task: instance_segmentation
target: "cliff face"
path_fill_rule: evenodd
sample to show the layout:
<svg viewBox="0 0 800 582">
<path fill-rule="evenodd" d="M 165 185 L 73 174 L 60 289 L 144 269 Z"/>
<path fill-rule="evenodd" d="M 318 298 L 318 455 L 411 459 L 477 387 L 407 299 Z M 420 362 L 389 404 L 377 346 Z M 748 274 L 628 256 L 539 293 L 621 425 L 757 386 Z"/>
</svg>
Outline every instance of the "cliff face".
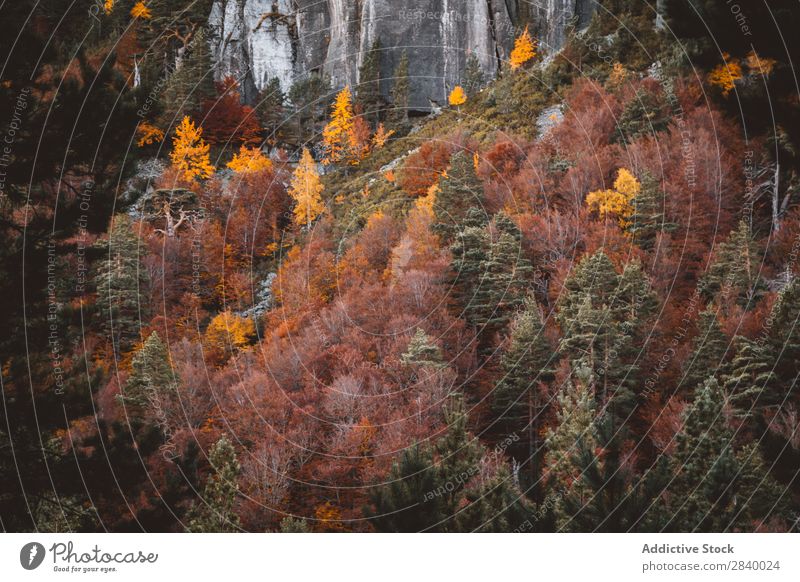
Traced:
<svg viewBox="0 0 800 582">
<path fill-rule="evenodd" d="M 241 80 L 246 99 L 251 100 L 270 78 L 277 77 L 286 92 L 294 80 L 314 72 L 330 74 L 334 88 L 358 83 L 358 71 L 366 52 L 378 38 L 383 48 L 381 63 L 384 93 L 390 92 L 392 74 L 403 52 L 408 54 L 411 79 L 410 107 L 428 111 L 432 101 L 443 103 L 452 87 L 461 81 L 468 54 L 475 53 L 489 79 L 495 75 L 500 64 L 507 58 L 522 21 L 530 21 L 544 48 L 551 50 L 560 48 L 564 41 L 567 24 L 575 18 L 580 25 L 587 23 L 593 9 L 594 0 L 543 0 L 537 4 L 522 0 L 216 0 L 209 19 L 212 48 L 217 61 L 217 78 L 232 74 Z"/>
</svg>

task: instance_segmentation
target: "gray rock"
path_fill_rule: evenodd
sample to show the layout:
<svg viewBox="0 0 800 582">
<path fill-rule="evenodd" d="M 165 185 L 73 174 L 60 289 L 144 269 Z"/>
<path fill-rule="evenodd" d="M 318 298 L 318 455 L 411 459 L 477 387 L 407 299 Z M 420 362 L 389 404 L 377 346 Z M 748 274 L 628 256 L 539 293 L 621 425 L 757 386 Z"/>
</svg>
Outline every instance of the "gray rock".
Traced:
<svg viewBox="0 0 800 582">
<path fill-rule="evenodd" d="M 387 97 L 391 94 L 392 76 L 404 50 L 408 54 L 411 79 L 410 108 L 420 111 L 431 111 L 431 102 L 444 103 L 454 85 L 461 83 L 468 55 L 474 52 L 482 65 L 486 78 L 493 78 L 506 59 L 521 28 L 519 22 L 530 22 L 544 50 L 558 50 L 564 42 L 568 23 L 575 21 L 581 26 L 586 24 L 594 9 L 595 0 L 359 0 L 216 0 L 209 19 L 210 40 L 217 63 L 215 74 L 218 79 L 231 74 L 241 80 L 246 100 L 252 101 L 270 78 L 277 77 L 286 92 L 296 79 L 315 73 L 330 74 L 334 89 L 358 83 L 359 68 L 367 51 L 378 38 L 383 48 L 381 63 L 382 90 Z"/>
</svg>

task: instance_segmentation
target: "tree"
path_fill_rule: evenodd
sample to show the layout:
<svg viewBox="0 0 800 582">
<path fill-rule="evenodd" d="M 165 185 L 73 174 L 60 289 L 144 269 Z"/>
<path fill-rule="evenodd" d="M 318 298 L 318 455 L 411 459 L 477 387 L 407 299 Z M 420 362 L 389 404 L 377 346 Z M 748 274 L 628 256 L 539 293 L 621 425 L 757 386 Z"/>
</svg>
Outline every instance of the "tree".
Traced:
<svg viewBox="0 0 800 582">
<path fill-rule="evenodd" d="M 359 70 L 359 83 L 357 87 L 357 98 L 363 109 L 363 114 L 375 127 L 379 124 L 383 102 L 380 83 L 381 77 L 381 65 L 382 47 L 379 37 L 366 54 Z"/>
<path fill-rule="evenodd" d="M 707 78 L 708 83 L 712 86 L 718 88 L 723 96 L 726 98 L 735 87 L 736 82 L 740 80 L 743 76 L 742 68 L 738 59 L 732 59 L 728 53 L 722 53 L 723 62 L 715 67 L 708 73 Z"/>
<path fill-rule="evenodd" d="M 510 55 L 510 64 L 512 69 L 518 69 L 533 59 L 536 55 L 535 50 L 536 46 L 530 34 L 527 25 L 522 34 L 516 38 L 514 47 Z"/>
<path fill-rule="evenodd" d="M 251 107 L 242 104 L 238 81 L 230 76 L 215 84 L 216 91 L 214 96 L 203 101 L 201 115 L 203 132 L 206 140 L 210 143 L 216 145 L 225 145 L 229 144 L 255 146 L 261 143 L 261 128 L 257 116 Z"/>
<path fill-rule="evenodd" d="M 177 69 L 169 75 L 162 97 L 159 102 L 163 106 L 157 125 L 164 128 L 172 128 L 177 120 L 200 113 L 202 104 L 215 95 L 215 88 L 213 80 L 213 69 L 207 40 L 201 27 L 194 35 L 178 61 Z M 155 26 L 160 19 L 151 20 L 151 26 Z"/>
<path fill-rule="evenodd" d="M 719 245 L 713 261 L 700 282 L 700 289 L 705 299 L 721 301 L 720 305 L 735 304 L 751 310 L 766 291 L 766 285 L 760 275 L 761 265 L 759 244 L 755 241 L 750 228 L 745 221 L 741 221 L 736 229 L 732 231 L 728 239 Z"/>
<path fill-rule="evenodd" d="M 728 352 L 728 339 L 720 327 L 713 305 L 708 305 L 704 311 L 699 314 L 698 333 L 693 342 L 693 348 L 692 352 L 685 362 L 683 370 L 683 379 L 680 384 L 690 389 L 700 388 L 710 374 L 716 374 L 724 370 Z"/>
<path fill-rule="evenodd" d="M 409 64 L 407 54 L 403 51 L 399 62 L 394 72 L 393 77 L 394 85 L 392 91 L 392 108 L 389 113 L 389 122 L 396 127 L 405 125 L 408 121 L 409 95 L 410 91 L 409 74 Z"/>
<path fill-rule="evenodd" d="M 590 210 L 597 212 L 603 218 L 609 215 L 617 216 L 620 227 L 627 228 L 630 224 L 630 218 L 634 212 L 633 200 L 639 195 L 641 188 L 639 181 L 626 168 L 621 168 L 618 172 L 612 189 L 608 190 L 590 192 L 586 198 L 586 203 Z"/>
<path fill-rule="evenodd" d="M 629 219 L 628 232 L 639 247 L 645 250 L 651 250 L 655 245 L 656 239 L 659 232 L 671 232 L 677 226 L 671 223 L 666 223 L 664 211 L 665 203 L 665 196 L 658 183 L 649 173 L 645 172 L 642 178 L 641 187 L 633 199 L 633 209 Z"/>
<path fill-rule="evenodd" d="M 641 135 L 652 135 L 667 128 L 669 122 L 669 118 L 664 106 L 657 98 L 653 92 L 640 87 L 632 99 L 626 103 L 615 130 L 614 142 L 626 144 L 630 143 Z"/>
<path fill-rule="evenodd" d="M 351 92 L 348 85 L 338 93 L 332 108 L 330 121 L 324 129 L 322 146 L 325 158 L 323 164 L 339 163 L 350 159 L 351 155 L 350 147 L 353 130 L 354 117 Z"/>
<path fill-rule="evenodd" d="M 259 94 L 257 103 L 255 109 L 262 125 L 266 133 L 266 140 L 269 144 L 274 145 L 280 141 L 285 130 L 282 126 L 285 121 L 285 96 L 278 78 L 272 77 L 267 82 Z"/>
<path fill-rule="evenodd" d="M 111 340 L 113 350 L 115 354 L 120 354 L 128 351 L 140 337 L 140 322 L 147 316 L 148 308 L 147 301 L 143 299 L 148 296 L 148 280 L 147 273 L 141 261 L 140 241 L 134 232 L 130 218 L 126 215 L 117 215 L 111 223 L 108 242 L 104 247 L 108 252 L 98 266 L 96 282 L 98 295 L 97 302 L 98 311 L 101 318 L 101 327 Z"/>
<path fill-rule="evenodd" d="M 449 104 L 454 107 L 459 107 L 467 102 L 467 96 L 463 88 L 459 84 L 450 92 L 448 100 Z"/>
<path fill-rule="evenodd" d="M 226 166 L 237 173 L 243 173 L 265 171 L 271 170 L 273 166 L 272 162 L 263 152 L 260 148 L 255 147 L 251 148 L 243 144 L 238 153 L 234 155 L 230 162 Z"/>
<path fill-rule="evenodd" d="M 671 461 L 673 480 L 670 490 L 672 504 L 674 526 L 681 531 L 730 531 L 737 514 L 736 493 L 737 463 L 733 448 L 733 436 L 723 413 L 724 398 L 716 380 L 712 376 L 695 392 L 695 400 L 684 414 L 684 427 L 676 438 L 676 449 Z"/>
<path fill-rule="evenodd" d="M 401 361 L 406 365 L 418 365 L 438 367 L 442 365 L 443 360 L 441 352 L 439 348 L 421 328 L 418 327 L 408 346 L 405 353 L 401 356 Z"/>
<path fill-rule="evenodd" d="M 315 163 L 308 149 L 304 147 L 302 158 L 293 175 L 288 193 L 295 202 L 294 217 L 296 225 L 305 225 L 310 229 L 311 223 L 325 210 L 321 195 L 324 188 L 317 171 Z"/>
<path fill-rule="evenodd" d="M 164 405 L 166 400 L 174 396 L 177 389 L 177 379 L 170 360 L 168 349 L 155 330 L 148 337 L 134 356 L 131 362 L 131 373 L 121 393 L 121 401 L 142 413 Z"/>
<path fill-rule="evenodd" d="M 440 180 L 435 213 L 434 223 L 431 228 L 440 238 L 443 243 L 451 243 L 455 235 L 460 229 L 460 224 L 471 207 L 481 208 L 483 204 L 483 185 L 477 176 L 471 157 L 465 150 L 452 155 L 451 164 L 446 175 Z"/>
<path fill-rule="evenodd" d="M 173 148 L 170 154 L 170 158 L 174 167 L 183 172 L 184 177 L 188 180 L 199 178 L 203 179 L 211 177 L 215 170 L 210 161 L 209 153 L 210 147 L 202 138 L 203 129 L 196 126 L 187 115 L 176 130 L 173 140 Z"/>
<path fill-rule="evenodd" d="M 464 89 L 468 98 L 475 96 L 483 87 L 485 82 L 483 71 L 479 60 L 474 52 L 471 52 L 467 59 L 464 81 Z"/>
<path fill-rule="evenodd" d="M 725 391 L 732 405 L 746 416 L 763 412 L 764 408 L 782 405 L 786 395 L 785 389 L 778 380 L 773 370 L 774 362 L 769 344 L 764 343 L 740 336 L 736 336 L 733 341 L 735 354 L 730 363 L 731 374 L 716 374 L 723 378 Z"/>
<path fill-rule="evenodd" d="M 556 358 L 553 348 L 545 333 L 545 326 L 538 307 L 533 299 L 529 298 L 526 303 L 525 309 L 518 314 L 512 323 L 510 339 L 501 359 L 502 376 L 498 382 L 493 395 L 492 409 L 507 434 L 527 432 L 527 438 L 523 439 L 523 444 L 527 444 L 527 461 L 530 465 L 533 483 L 538 480 L 539 467 L 536 459 L 539 446 L 539 430 L 544 407 L 542 387 L 554 381 L 554 362 Z"/>
<path fill-rule="evenodd" d="M 141 0 L 136 2 L 130 11 L 131 17 L 135 19 L 148 19 L 152 18 L 152 14 L 149 8 Z"/>
<path fill-rule="evenodd" d="M 209 460 L 213 473 L 206 481 L 201 500 L 194 503 L 187 516 L 188 520 L 187 531 L 195 533 L 230 533 L 240 531 L 240 521 L 235 509 L 239 492 L 238 480 L 241 468 L 232 444 L 223 435 L 210 450 Z"/>
<path fill-rule="evenodd" d="M 237 316 L 229 311 L 225 311 L 214 317 L 209 324 L 205 333 L 204 341 L 212 359 L 222 363 L 228 360 L 232 355 L 250 344 L 252 338 L 255 334 L 255 327 L 251 319 Z"/>
</svg>

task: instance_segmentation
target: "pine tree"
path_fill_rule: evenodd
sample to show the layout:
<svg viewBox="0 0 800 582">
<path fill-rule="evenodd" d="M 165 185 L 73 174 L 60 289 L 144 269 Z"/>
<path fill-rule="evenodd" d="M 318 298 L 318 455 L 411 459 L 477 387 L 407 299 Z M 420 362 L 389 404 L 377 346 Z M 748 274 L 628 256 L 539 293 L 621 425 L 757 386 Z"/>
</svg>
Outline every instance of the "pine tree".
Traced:
<svg viewBox="0 0 800 582">
<path fill-rule="evenodd" d="M 306 520 L 292 517 L 284 517 L 280 523 L 280 533 L 311 533 L 311 529 Z"/>
<path fill-rule="evenodd" d="M 338 163 L 349 160 L 352 155 L 350 148 L 350 141 L 353 130 L 354 117 L 352 99 L 352 95 L 348 85 L 338 93 L 332 108 L 330 121 L 324 129 L 322 147 L 325 157 L 323 163 L 327 164 Z"/>
<path fill-rule="evenodd" d="M 267 143 L 274 145 L 281 141 L 286 130 L 282 126 L 286 118 L 285 100 L 286 98 L 282 90 L 280 82 L 278 78 L 272 77 L 266 84 L 259 94 L 257 104 L 255 108 L 262 126 L 265 130 Z"/>
<path fill-rule="evenodd" d="M 173 139 L 173 148 L 169 155 L 173 166 L 183 172 L 185 179 L 190 180 L 197 178 L 205 179 L 212 176 L 215 169 L 210 161 L 210 147 L 202 138 L 202 128 L 196 126 L 187 115 L 176 129 Z"/>
<path fill-rule="evenodd" d="M 194 504 L 188 515 L 188 531 L 196 533 L 232 533 L 240 530 L 239 518 L 235 510 L 239 492 L 238 479 L 240 472 L 240 466 L 233 446 L 224 435 L 215 443 L 210 452 L 209 459 L 213 472 L 209 477 L 203 490 L 202 499 Z"/>
<path fill-rule="evenodd" d="M 359 70 L 359 83 L 357 89 L 357 98 L 363 109 L 364 116 L 376 127 L 380 123 L 381 111 L 383 107 L 383 100 L 380 86 L 382 49 L 380 39 L 376 39 L 371 48 L 366 54 Z"/>
<path fill-rule="evenodd" d="M 213 79 L 213 69 L 207 40 L 201 27 L 183 54 L 176 69 L 169 77 L 161 99 L 162 109 L 157 126 L 165 128 L 172 128 L 181 118 L 198 114 L 201 106 L 204 101 L 215 96 L 215 89 Z"/>
<path fill-rule="evenodd" d="M 501 466 L 492 477 L 484 479 L 476 479 L 477 483 L 471 484 L 464 491 L 462 507 L 455 516 L 455 522 L 450 531 L 468 533 L 474 532 L 487 533 L 510 533 L 525 523 L 531 513 L 524 496 L 515 483 L 512 475 L 507 467 Z"/>
<path fill-rule="evenodd" d="M 505 433 L 528 433 L 521 443 L 527 446 L 527 461 L 530 465 L 533 482 L 538 482 L 539 470 L 537 459 L 539 447 L 538 437 L 544 405 L 541 387 L 553 382 L 555 357 L 554 351 L 545 333 L 545 325 L 538 307 L 533 299 L 528 298 L 525 309 L 513 320 L 508 346 L 501 359 L 502 376 L 493 393 L 492 409 Z"/>
<path fill-rule="evenodd" d="M 477 94 L 484 86 L 485 81 L 483 71 L 479 60 L 474 52 L 471 52 L 467 60 L 463 85 L 466 92 L 467 97 L 471 98 Z"/>
<path fill-rule="evenodd" d="M 676 438 L 676 449 L 671 461 L 673 480 L 670 490 L 673 519 L 672 527 L 689 532 L 697 531 L 716 532 L 729 531 L 733 525 L 737 511 L 735 482 L 738 467 L 733 449 L 733 436 L 723 412 L 724 399 L 716 379 L 710 377 L 696 392 L 694 401 L 684 414 L 684 427 Z"/>
<path fill-rule="evenodd" d="M 701 291 L 708 300 L 716 299 L 723 303 L 735 303 L 745 308 L 752 309 L 767 289 L 760 275 L 761 261 L 758 243 L 754 240 L 750 228 L 745 221 L 741 221 L 737 229 L 732 231 L 727 241 L 721 243 L 712 264 L 701 281 L 700 286 Z"/>
<path fill-rule="evenodd" d="M 392 91 L 392 108 L 389 115 L 389 122 L 396 127 L 401 127 L 408 123 L 408 113 L 410 92 L 409 69 L 409 63 L 407 55 L 404 50 L 399 62 L 394 72 L 393 77 L 394 85 Z"/>
<path fill-rule="evenodd" d="M 415 365 L 441 367 L 443 360 L 441 352 L 439 348 L 421 328 L 417 328 L 416 332 L 409 343 L 405 353 L 400 357 L 404 365 Z"/>
<path fill-rule="evenodd" d="M 665 201 L 664 194 L 656 180 L 646 171 L 642 177 L 640 190 L 633 200 L 633 214 L 628 218 L 629 226 L 627 231 L 639 247 L 645 250 L 651 250 L 655 246 L 656 238 L 659 232 L 670 233 L 676 228 L 674 224 L 665 222 L 664 207 Z"/>
<path fill-rule="evenodd" d="M 783 389 L 781 394 L 775 394 L 773 400 L 780 402 L 787 396 L 786 392 L 795 382 L 800 372 L 800 280 L 792 278 L 790 282 L 784 286 L 779 293 L 768 320 L 772 323 L 767 340 L 771 354 L 774 359 L 774 372 Z"/>
<path fill-rule="evenodd" d="M 785 396 L 784 389 L 773 371 L 775 359 L 771 354 L 771 349 L 769 345 L 740 336 L 736 336 L 733 341 L 735 355 L 732 359 L 729 366 L 731 370 L 730 374 L 723 374 L 725 392 L 737 411 L 747 416 L 757 412 L 762 412 L 764 408 L 782 405 Z"/>
<path fill-rule="evenodd" d="M 465 222 L 468 226 L 461 230 L 451 246 L 451 254 L 452 258 L 451 269 L 454 277 L 451 286 L 454 298 L 468 323 L 473 326 L 477 325 L 480 312 L 477 295 L 483 276 L 483 270 L 489 257 L 490 249 L 490 242 L 485 224 L 480 223 L 480 211 L 474 208 L 468 212 Z"/>
<path fill-rule="evenodd" d="M 369 510 L 370 521 L 379 532 L 418 532 L 435 530 L 445 516 L 441 507 L 442 500 L 439 489 L 440 484 L 431 449 L 418 443 L 404 450 L 399 461 L 394 464 L 387 480 L 387 484 L 374 490 L 372 497 L 373 508 Z"/>
<path fill-rule="evenodd" d="M 663 105 L 652 92 L 644 89 L 639 89 L 631 100 L 625 106 L 616 127 L 614 138 L 615 143 L 629 143 L 642 135 L 652 135 L 667 128 L 669 118 Z"/>
<path fill-rule="evenodd" d="M 150 334 L 141 347 L 135 354 L 131 363 L 131 373 L 125 385 L 121 395 L 121 400 L 126 404 L 143 411 L 153 407 L 163 407 L 167 399 L 175 395 L 177 388 L 177 380 L 170 361 L 168 349 L 155 331 Z"/>
<path fill-rule="evenodd" d="M 455 236 L 460 230 L 469 209 L 473 207 L 483 208 L 483 184 L 477 176 L 471 156 L 467 152 L 461 151 L 454 154 L 451 159 L 451 164 L 446 175 L 440 179 L 437 194 L 437 203 L 434 209 L 435 214 L 432 229 L 439 237 L 442 243 L 448 244 L 452 243 Z"/>
<path fill-rule="evenodd" d="M 101 327 L 110 339 L 115 354 L 127 352 L 140 337 L 139 322 L 147 318 L 147 295 L 148 277 L 140 258 L 139 238 L 134 233 L 130 217 L 120 214 L 115 217 L 109 230 L 109 239 L 104 249 L 107 250 L 99 264 L 96 278 L 98 315 L 101 319 Z"/>
<path fill-rule="evenodd" d="M 304 148 L 301 160 L 294 173 L 288 193 L 295 202 L 294 212 L 295 222 L 298 226 L 306 225 L 309 229 L 311 224 L 325 209 L 321 196 L 324 187 L 319 177 L 315 163 L 308 149 Z"/>
<path fill-rule="evenodd" d="M 693 342 L 693 349 L 691 355 L 686 359 L 683 371 L 684 376 L 681 385 L 688 388 L 693 389 L 703 384 L 710 374 L 723 375 L 725 370 L 726 355 L 728 351 L 728 340 L 719 325 L 713 305 L 708 305 L 706 309 L 699 314 L 698 333 Z"/>
</svg>

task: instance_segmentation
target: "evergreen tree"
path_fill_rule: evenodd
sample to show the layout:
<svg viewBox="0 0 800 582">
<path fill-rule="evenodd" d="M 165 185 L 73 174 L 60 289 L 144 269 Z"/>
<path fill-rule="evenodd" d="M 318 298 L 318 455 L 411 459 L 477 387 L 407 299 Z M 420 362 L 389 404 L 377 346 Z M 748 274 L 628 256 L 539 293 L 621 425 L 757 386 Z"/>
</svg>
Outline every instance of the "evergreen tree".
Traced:
<svg viewBox="0 0 800 582">
<path fill-rule="evenodd" d="M 792 278 L 790 282 L 784 286 L 779 293 L 768 320 L 772 324 L 767 339 L 770 353 L 773 359 L 774 371 L 777 379 L 783 388 L 781 392 L 773 394 L 770 398 L 773 402 L 782 402 L 789 388 L 794 386 L 800 372 L 800 280 Z"/>
<path fill-rule="evenodd" d="M 694 401 L 685 412 L 683 428 L 676 438 L 676 449 L 671 461 L 673 480 L 670 490 L 673 518 L 672 526 L 682 531 L 692 532 L 697 531 L 718 532 L 730 530 L 737 515 L 735 482 L 738 468 L 732 442 L 733 436 L 723 412 L 724 398 L 716 379 L 710 377 L 696 392 Z"/>
<path fill-rule="evenodd" d="M 639 89 L 631 100 L 625 106 L 616 127 L 614 142 L 626 144 L 631 142 L 641 135 L 652 135 L 667 128 L 669 119 L 664 106 L 653 92 L 643 89 Z"/>
<path fill-rule="evenodd" d="M 372 497 L 373 508 L 369 510 L 371 522 L 379 532 L 420 532 L 435 529 L 444 517 L 441 506 L 442 500 L 439 490 L 440 482 L 435 468 L 431 448 L 416 444 L 404 450 L 399 461 L 394 464 L 387 480 L 387 484 L 374 490 Z"/>
<path fill-rule="evenodd" d="M 376 127 L 380 123 L 381 111 L 383 107 L 383 100 L 380 86 L 382 49 L 380 39 L 376 39 L 371 48 L 366 54 L 359 70 L 359 83 L 357 87 L 357 100 L 363 109 L 363 115 Z"/>
<path fill-rule="evenodd" d="M 758 244 L 754 239 L 748 224 L 741 220 L 737 229 L 732 231 L 727 241 L 721 243 L 712 264 L 704 276 L 700 284 L 701 291 L 708 300 L 717 299 L 721 304 L 734 303 L 751 310 L 766 290 L 764 280 L 760 277 L 761 261 Z"/>
<path fill-rule="evenodd" d="M 409 65 L 407 54 L 403 51 L 399 62 L 393 74 L 392 105 L 389 115 L 389 122 L 396 127 L 401 127 L 408 123 L 408 113 L 410 92 Z"/>
<path fill-rule="evenodd" d="M 208 43 L 202 28 L 195 35 L 193 39 L 181 57 L 175 70 L 169 77 L 161 99 L 162 111 L 157 125 L 162 128 L 170 128 L 178 124 L 181 119 L 186 116 L 196 116 L 200 111 L 204 101 L 214 97 L 216 93 L 213 80 L 213 71 Z"/>
<path fill-rule="evenodd" d="M 292 517 L 286 517 L 280 521 L 280 533 L 310 533 L 311 529 L 306 520 Z"/>
<path fill-rule="evenodd" d="M 740 413 L 750 415 L 756 412 L 761 412 L 763 408 L 782 405 L 785 393 L 773 370 L 775 360 L 771 353 L 771 349 L 769 345 L 740 336 L 736 336 L 733 341 L 735 354 L 729 366 L 731 370 L 730 374 L 723 374 L 725 392 L 730 400 Z"/>
<path fill-rule="evenodd" d="M 483 88 L 485 80 L 482 68 L 479 60 L 474 52 L 471 52 L 467 59 L 463 87 L 466 92 L 467 97 L 471 98 L 475 95 Z"/>
<path fill-rule="evenodd" d="M 104 248 L 104 255 L 98 267 L 96 279 L 98 297 L 97 304 L 102 329 L 111 340 L 114 352 L 118 354 L 128 351 L 140 337 L 139 322 L 147 317 L 147 293 L 148 277 L 140 259 L 139 239 L 134 232 L 130 218 L 121 214 L 115 217 L 110 228 L 109 238 Z"/>
<path fill-rule="evenodd" d="M 131 373 L 122 391 L 121 398 L 125 403 L 139 409 L 144 410 L 154 405 L 163 406 L 165 400 L 173 395 L 177 388 L 177 381 L 170 361 L 168 349 L 154 330 L 148 337 L 142 346 L 135 354 L 131 363 Z"/>
<path fill-rule="evenodd" d="M 642 176 L 640 192 L 633 198 L 633 213 L 629 219 L 628 231 L 640 248 L 644 250 L 651 250 L 655 246 L 656 238 L 659 232 L 672 232 L 676 225 L 665 223 L 664 207 L 665 201 L 664 194 L 658 183 L 648 172 Z"/>
<path fill-rule="evenodd" d="M 431 229 L 439 236 L 442 243 L 451 244 L 456 234 L 460 231 L 469 211 L 472 207 L 483 208 L 483 185 L 476 174 L 472 157 L 466 151 L 461 151 L 454 154 L 451 159 L 451 164 L 446 175 L 440 179 L 439 186 L 436 196 L 437 203 L 434 209 L 434 221 Z M 472 217 L 477 216 L 473 213 Z"/>
<path fill-rule="evenodd" d="M 710 374 L 716 374 L 723 375 L 726 368 L 726 356 L 728 349 L 728 340 L 719 325 L 713 305 L 708 305 L 706 309 L 699 314 L 698 329 L 698 335 L 694 338 L 692 354 L 685 361 L 683 372 L 683 378 L 681 385 L 689 389 L 693 389 L 703 384 Z"/>
<path fill-rule="evenodd" d="M 520 527 L 528 518 L 530 511 L 524 497 L 514 482 L 512 474 L 505 466 L 501 466 L 493 476 L 485 480 L 477 479 L 478 483 L 471 484 L 465 489 L 464 496 L 465 506 L 456 513 L 453 531 L 468 533 L 472 532 L 489 533 L 508 533 Z"/>
<path fill-rule="evenodd" d="M 401 357 L 401 361 L 406 365 L 417 365 L 438 367 L 442 366 L 443 358 L 439 348 L 421 328 L 417 328 L 416 332 L 409 343 L 407 350 Z"/>
<path fill-rule="evenodd" d="M 289 136 L 292 142 L 297 145 L 302 145 L 316 140 L 323 124 L 331 97 L 331 85 L 330 78 L 326 75 L 312 74 L 305 78 L 296 80 L 289 89 L 288 101 L 291 106 L 289 119 L 293 121 L 293 127 L 287 128 L 291 130 Z"/>
<path fill-rule="evenodd" d="M 538 307 L 533 299 L 528 298 L 525 309 L 514 319 L 507 348 L 501 359 L 502 376 L 495 389 L 492 404 L 492 409 L 504 431 L 509 434 L 526 432 L 527 436 L 522 439 L 522 446 L 527 445 L 527 461 L 530 465 L 534 483 L 538 480 L 539 470 L 537 459 L 539 447 L 538 439 L 540 422 L 543 411 L 542 386 L 551 383 L 554 378 L 554 351 L 545 333 L 545 325 Z"/>
<path fill-rule="evenodd" d="M 268 144 L 274 145 L 282 141 L 285 130 L 283 124 L 286 118 L 285 102 L 286 98 L 278 78 L 272 77 L 266 84 L 259 94 L 256 109 L 261 125 L 265 129 L 267 136 L 266 140 Z"/>
<path fill-rule="evenodd" d="M 213 472 L 207 481 L 200 501 L 195 503 L 188 515 L 188 531 L 198 533 L 228 533 L 240 531 L 239 518 L 235 510 L 239 489 L 237 481 L 240 473 L 240 466 L 233 446 L 224 435 L 215 443 L 210 452 L 209 459 Z"/>
</svg>

